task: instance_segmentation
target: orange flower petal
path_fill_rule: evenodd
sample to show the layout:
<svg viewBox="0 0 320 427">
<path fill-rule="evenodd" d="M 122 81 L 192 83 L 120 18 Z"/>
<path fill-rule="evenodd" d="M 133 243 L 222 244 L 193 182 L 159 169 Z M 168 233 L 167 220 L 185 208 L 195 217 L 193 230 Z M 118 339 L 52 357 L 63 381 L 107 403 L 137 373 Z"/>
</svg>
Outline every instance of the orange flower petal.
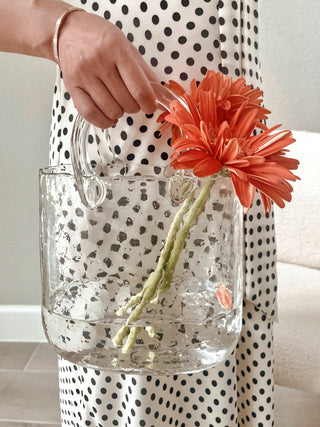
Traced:
<svg viewBox="0 0 320 427">
<path fill-rule="evenodd" d="M 233 186 L 236 194 L 239 200 L 243 207 L 248 208 L 250 208 L 252 204 L 253 200 L 253 188 L 251 184 L 247 181 L 245 181 L 241 180 L 238 176 L 232 173 L 231 176 Z"/>
<path fill-rule="evenodd" d="M 216 292 L 216 296 L 220 304 L 224 309 L 229 310 L 232 308 L 232 298 L 229 290 L 222 284 L 221 284 Z"/>
<path fill-rule="evenodd" d="M 193 171 L 194 174 L 199 177 L 207 177 L 219 172 L 223 166 L 223 164 L 217 159 L 210 157 L 205 159 L 204 159 L 199 162 L 194 166 Z"/>
<path fill-rule="evenodd" d="M 225 163 L 231 159 L 236 159 L 239 153 L 240 148 L 238 142 L 236 138 L 232 138 L 227 144 L 224 149 L 221 158 L 222 162 Z"/>
</svg>

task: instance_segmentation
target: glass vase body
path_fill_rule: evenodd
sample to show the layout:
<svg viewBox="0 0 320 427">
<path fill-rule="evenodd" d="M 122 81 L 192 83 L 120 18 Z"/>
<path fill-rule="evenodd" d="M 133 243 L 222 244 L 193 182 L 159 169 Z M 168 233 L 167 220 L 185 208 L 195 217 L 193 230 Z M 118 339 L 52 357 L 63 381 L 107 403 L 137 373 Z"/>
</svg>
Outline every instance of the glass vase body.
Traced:
<svg viewBox="0 0 320 427">
<path fill-rule="evenodd" d="M 197 180 L 180 175 L 166 178 L 147 167 L 138 175 L 125 175 L 113 165 L 107 176 L 99 180 L 104 185 L 103 198 L 98 208 L 85 207 L 80 196 L 72 165 L 44 169 L 40 171 L 40 227 L 42 278 L 43 287 L 42 302 L 43 325 L 48 340 L 60 355 L 73 363 L 96 369 L 136 374 L 174 374 L 195 372 L 212 367 L 226 359 L 236 346 L 241 329 L 243 280 L 243 215 L 241 206 L 234 194 L 230 178 L 220 177 Z M 210 188 L 200 209 L 186 229 L 170 273 L 170 285 L 157 294 L 164 278 L 168 261 L 159 269 L 162 254 L 165 250 L 172 225 L 176 221 L 177 230 L 181 230 L 192 216 L 191 210 L 206 187 Z M 122 308 L 136 295 L 141 294 L 148 279 L 158 269 L 160 278 L 149 301 L 133 322 L 129 317 L 135 305 L 122 312 Z M 132 346 L 127 353 L 123 351 L 128 334 L 134 327 L 137 333 Z M 219 296 L 221 285 L 231 300 L 231 304 L 227 308 Z M 121 344 L 114 344 L 114 338 L 121 329 L 126 332 Z M 179 238 L 174 234 L 173 243 Z M 189 199 L 189 207 L 184 206 Z"/>
</svg>

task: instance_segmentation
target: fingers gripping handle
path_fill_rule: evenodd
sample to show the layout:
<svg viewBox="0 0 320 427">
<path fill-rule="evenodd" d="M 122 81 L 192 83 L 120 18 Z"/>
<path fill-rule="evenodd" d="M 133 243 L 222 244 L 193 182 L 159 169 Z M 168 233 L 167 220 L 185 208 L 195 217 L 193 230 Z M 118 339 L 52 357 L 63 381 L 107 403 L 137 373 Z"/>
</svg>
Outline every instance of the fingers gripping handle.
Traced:
<svg viewBox="0 0 320 427">
<path fill-rule="evenodd" d="M 75 177 L 79 193 L 81 200 L 86 207 L 93 209 L 100 206 L 103 202 L 106 196 L 106 187 L 104 182 L 93 170 L 88 153 L 87 143 L 90 124 L 78 114 L 75 120 L 72 133 L 71 144 L 71 158 Z M 183 100 L 160 84 L 158 83 L 152 82 L 152 86 L 155 92 L 159 106 L 168 111 L 170 111 L 170 105 L 173 100 L 177 100 L 182 103 L 187 107 Z M 109 143 L 110 139 L 108 131 L 104 130 L 106 139 L 103 143 Z"/>
</svg>

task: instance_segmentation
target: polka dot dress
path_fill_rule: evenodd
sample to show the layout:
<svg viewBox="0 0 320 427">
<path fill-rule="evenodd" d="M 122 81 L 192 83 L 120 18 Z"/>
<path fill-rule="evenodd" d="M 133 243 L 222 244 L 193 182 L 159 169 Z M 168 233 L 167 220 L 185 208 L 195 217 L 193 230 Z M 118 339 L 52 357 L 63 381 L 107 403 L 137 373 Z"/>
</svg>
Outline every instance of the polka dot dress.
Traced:
<svg viewBox="0 0 320 427">
<path fill-rule="evenodd" d="M 81 427 L 85 426 L 100 427 L 118 426 L 125 427 L 158 427 L 165 426 L 192 427 L 273 426 L 274 422 L 273 344 L 272 325 L 277 313 L 276 300 L 275 240 L 274 235 L 273 213 L 264 217 L 260 202 L 257 198 L 245 219 L 245 266 L 246 280 L 242 332 L 236 349 L 226 361 L 214 368 L 195 374 L 168 376 L 135 376 L 96 371 L 75 365 L 59 358 L 61 418 L 62 426 Z M 118 26 L 135 46 L 162 81 L 176 80 L 187 89 L 193 78 L 200 80 L 208 69 L 214 69 L 232 77 L 244 76 L 249 84 L 261 87 L 258 28 L 258 0 L 219 1 L 215 0 L 145 0 L 98 0 L 74 0 L 71 5 L 83 7 L 89 12 L 98 14 Z M 160 169 L 168 163 L 171 152 L 169 135 L 165 133 L 160 136 L 158 130 L 157 113 L 149 115 L 139 113 L 122 117 L 116 126 L 110 130 L 111 142 L 106 154 L 118 158 L 137 167 L 148 164 Z M 50 149 L 50 165 L 70 163 L 70 140 L 73 123 L 77 113 L 64 86 L 60 70 L 58 70 L 54 96 Z M 91 162 L 93 166 L 106 157 L 96 143 L 102 136 L 93 128 L 89 138 Z"/>
</svg>

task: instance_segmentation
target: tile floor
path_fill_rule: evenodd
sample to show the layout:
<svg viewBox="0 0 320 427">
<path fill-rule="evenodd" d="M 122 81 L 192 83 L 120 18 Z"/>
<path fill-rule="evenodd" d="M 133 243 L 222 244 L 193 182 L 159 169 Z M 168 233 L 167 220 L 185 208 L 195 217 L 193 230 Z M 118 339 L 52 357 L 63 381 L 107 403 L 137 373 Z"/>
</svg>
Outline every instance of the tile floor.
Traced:
<svg viewBox="0 0 320 427">
<path fill-rule="evenodd" d="M 58 382 L 57 369 L 57 357 L 47 343 L 18 343 L 14 342 L 10 343 L 0 342 L 0 427 L 51 427 L 60 425 L 59 414 Z"/>
<path fill-rule="evenodd" d="M 59 426 L 58 380 L 57 373 L 57 360 L 56 356 L 47 343 L 32 343 L 0 342 L 0 427 L 50 427 Z M 275 427 L 320 427 L 320 396 L 314 396 L 306 393 L 277 386 L 276 391 L 276 420 Z"/>
</svg>

